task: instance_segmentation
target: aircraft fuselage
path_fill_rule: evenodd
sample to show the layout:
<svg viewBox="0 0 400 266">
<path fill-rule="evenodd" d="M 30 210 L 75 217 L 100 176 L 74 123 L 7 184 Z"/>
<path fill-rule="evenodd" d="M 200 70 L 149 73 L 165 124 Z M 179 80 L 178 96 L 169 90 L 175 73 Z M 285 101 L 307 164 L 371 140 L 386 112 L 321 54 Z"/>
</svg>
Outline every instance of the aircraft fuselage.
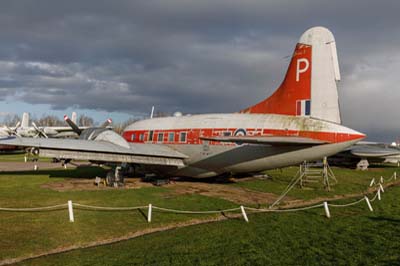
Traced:
<svg viewBox="0 0 400 266">
<path fill-rule="evenodd" d="M 168 170 L 168 175 L 200 177 L 209 177 L 227 173 L 236 173 L 259 172 L 264 170 L 298 164 L 305 160 L 315 160 L 338 152 L 352 145 L 364 137 L 363 134 L 338 124 L 311 118 L 270 114 L 249 114 L 235 113 L 233 114 L 211 114 L 175 117 L 155 118 L 136 122 L 127 127 L 123 133 L 123 137 L 129 142 L 145 144 L 149 143 L 166 145 L 188 156 L 185 160 L 185 167 Z M 326 144 L 312 146 L 308 145 L 291 145 L 239 144 L 215 141 L 207 141 L 200 138 L 205 137 L 217 137 L 219 136 L 283 136 L 304 137 L 322 141 Z"/>
</svg>

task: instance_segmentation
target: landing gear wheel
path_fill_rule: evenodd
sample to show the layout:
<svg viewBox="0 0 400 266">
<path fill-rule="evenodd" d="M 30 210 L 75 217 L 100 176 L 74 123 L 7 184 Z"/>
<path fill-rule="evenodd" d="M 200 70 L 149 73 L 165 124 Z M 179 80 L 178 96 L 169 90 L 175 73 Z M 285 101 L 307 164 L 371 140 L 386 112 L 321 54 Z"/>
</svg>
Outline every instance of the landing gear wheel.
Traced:
<svg viewBox="0 0 400 266">
<path fill-rule="evenodd" d="M 106 176 L 106 182 L 107 186 L 113 186 L 115 182 L 115 175 L 114 171 L 109 171 Z"/>
</svg>

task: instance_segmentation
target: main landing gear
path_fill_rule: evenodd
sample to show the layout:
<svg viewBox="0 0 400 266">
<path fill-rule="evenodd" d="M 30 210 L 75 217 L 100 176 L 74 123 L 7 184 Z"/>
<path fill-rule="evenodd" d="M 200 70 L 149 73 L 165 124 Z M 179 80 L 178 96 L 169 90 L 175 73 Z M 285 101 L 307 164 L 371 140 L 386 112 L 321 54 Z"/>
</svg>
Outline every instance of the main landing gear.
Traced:
<svg viewBox="0 0 400 266">
<path fill-rule="evenodd" d="M 122 166 L 119 166 L 114 169 L 116 170 L 111 170 L 107 173 L 106 178 L 106 183 L 108 186 L 117 187 L 123 187 L 124 185 L 124 171 Z"/>
</svg>

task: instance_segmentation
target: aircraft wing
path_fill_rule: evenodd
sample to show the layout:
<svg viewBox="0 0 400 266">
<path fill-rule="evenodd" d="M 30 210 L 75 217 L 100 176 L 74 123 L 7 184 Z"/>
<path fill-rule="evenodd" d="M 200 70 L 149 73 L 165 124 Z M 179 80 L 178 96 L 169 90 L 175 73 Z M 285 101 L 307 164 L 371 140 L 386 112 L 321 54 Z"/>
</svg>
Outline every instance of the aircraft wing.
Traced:
<svg viewBox="0 0 400 266">
<path fill-rule="evenodd" d="M 120 162 L 144 164 L 172 166 L 184 166 L 183 159 L 187 158 L 187 156 L 164 145 L 160 144 L 133 144 L 131 143 L 127 146 L 122 146 L 108 141 L 100 140 L 64 139 L 38 138 L 9 137 L 0 139 L 0 144 L 25 147 L 33 147 L 39 149 L 39 155 L 45 157 L 52 157 L 62 159 L 69 159 L 112 162 Z"/>
<path fill-rule="evenodd" d="M 200 137 L 200 139 L 205 140 L 211 141 L 226 142 L 241 143 L 256 144 L 263 144 L 276 146 L 281 145 L 311 145 L 309 146 L 325 144 L 328 142 L 326 142 L 309 138 L 293 136 L 283 136 L 285 137 L 279 136 L 280 137 L 274 136 L 218 136 L 214 137 Z"/>
</svg>

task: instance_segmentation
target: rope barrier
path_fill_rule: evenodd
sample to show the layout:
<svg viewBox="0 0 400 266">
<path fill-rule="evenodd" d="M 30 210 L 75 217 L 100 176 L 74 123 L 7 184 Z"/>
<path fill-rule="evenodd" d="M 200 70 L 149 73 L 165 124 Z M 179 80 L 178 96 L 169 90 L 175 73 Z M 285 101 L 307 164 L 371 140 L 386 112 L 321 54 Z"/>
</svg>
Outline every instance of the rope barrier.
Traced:
<svg viewBox="0 0 400 266">
<path fill-rule="evenodd" d="M 6 208 L 0 207 L 0 211 L 20 212 L 33 212 L 46 211 L 57 210 L 67 208 L 67 204 L 59 204 L 61 205 L 47 206 L 43 207 L 25 208 Z"/>
<path fill-rule="evenodd" d="M 304 207 L 300 208 L 288 209 L 268 209 L 262 208 L 264 209 L 259 208 L 243 207 L 246 209 L 251 211 L 262 212 L 290 212 L 306 210 L 321 207 L 323 206 L 323 202 L 322 204 L 320 204 L 309 206 Z"/>
<path fill-rule="evenodd" d="M 177 210 L 171 209 L 154 206 L 151 207 L 154 209 L 155 209 L 166 212 L 180 213 L 183 214 L 215 214 L 225 212 L 229 212 L 241 210 L 241 208 L 240 207 L 229 209 L 213 211 L 195 211 Z M 243 207 L 246 208 L 248 207 Z"/>
<path fill-rule="evenodd" d="M 72 201 L 68 201 L 68 203 L 59 205 L 30 208 L 4 208 L 0 207 L 0 211 L 21 212 L 34 212 L 58 210 L 68 208 L 70 215 L 70 221 L 74 222 L 73 213 L 73 207 L 90 210 L 111 211 L 127 211 L 141 209 L 149 209 L 149 214 L 148 221 L 151 222 L 151 210 L 153 209 L 165 212 L 169 212 L 181 214 L 219 214 L 225 212 L 241 211 L 246 221 L 248 221 L 245 210 L 256 212 L 291 212 L 302 211 L 322 207 L 324 206 L 327 210 L 328 205 L 332 207 L 346 207 L 355 205 L 365 201 L 372 212 L 372 208 L 370 202 L 376 201 L 377 197 L 380 201 L 380 191 L 384 192 L 382 184 L 384 181 L 382 176 L 380 181 L 377 185 L 378 189 L 376 194 L 371 200 L 366 196 L 356 201 L 345 204 L 334 204 L 325 202 L 311 206 L 307 206 L 300 208 L 287 209 L 261 208 L 256 208 L 241 206 L 234 208 L 226 209 L 222 210 L 202 211 L 180 210 L 166 208 L 154 206 L 150 204 L 146 206 L 122 207 L 117 207 L 95 206 L 76 203 L 72 203 Z M 389 182 L 397 177 L 395 172 L 390 179 L 385 182 Z M 288 187 L 292 186 L 294 184 L 289 184 Z M 328 218 L 331 216 L 327 214 Z"/>
<path fill-rule="evenodd" d="M 148 206 L 144 206 L 126 207 L 112 207 L 96 206 L 86 205 L 77 203 L 73 203 L 74 208 L 75 207 L 94 210 L 114 211 L 126 211 L 139 209 L 148 208 Z"/>
<path fill-rule="evenodd" d="M 346 207 L 355 205 L 363 201 L 365 201 L 364 197 L 354 202 L 346 204 L 331 204 L 330 202 L 329 206 L 336 207 Z"/>
</svg>

